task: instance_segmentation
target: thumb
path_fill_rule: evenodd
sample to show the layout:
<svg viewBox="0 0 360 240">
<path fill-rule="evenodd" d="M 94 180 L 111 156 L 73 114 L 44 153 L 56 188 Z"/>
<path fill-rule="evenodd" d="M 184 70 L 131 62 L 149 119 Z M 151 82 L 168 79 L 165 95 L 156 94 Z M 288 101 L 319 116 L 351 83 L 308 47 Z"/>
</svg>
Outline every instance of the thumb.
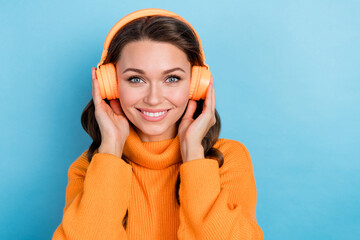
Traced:
<svg viewBox="0 0 360 240">
<path fill-rule="evenodd" d="M 110 105 L 114 112 L 118 115 L 124 115 L 121 108 L 120 103 L 118 99 L 113 99 L 111 100 L 110 101 Z"/>
<path fill-rule="evenodd" d="M 197 104 L 195 100 L 189 100 L 188 106 L 185 114 L 183 118 L 187 119 L 188 118 L 192 119 L 192 117 L 194 114 L 197 107 Z"/>
</svg>

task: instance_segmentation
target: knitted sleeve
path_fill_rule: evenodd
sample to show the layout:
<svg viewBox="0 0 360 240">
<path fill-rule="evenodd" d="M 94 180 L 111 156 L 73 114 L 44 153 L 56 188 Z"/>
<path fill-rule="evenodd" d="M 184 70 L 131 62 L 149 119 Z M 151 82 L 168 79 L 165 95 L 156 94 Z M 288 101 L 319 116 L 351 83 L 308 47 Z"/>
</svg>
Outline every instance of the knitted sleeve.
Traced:
<svg viewBox="0 0 360 240">
<path fill-rule="evenodd" d="M 127 239 L 126 233 L 123 227 L 122 222 L 127 210 L 129 202 L 132 172 L 132 167 L 120 158 L 114 155 L 105 153 L 95 153 L 90 164 L 85 155 L 87 151 L 85 151 L 76 161 L 72 163 L 68 171 L 68 184 L 66 188 L 65 206 L 62 221 L 53 234 L 53 240 L 74 240 L 103 239 L 112 240 Z M 115 179 L 122 179 L 120 181 Z"/>
<path fill-rule="evenodd" d="M 180 167 L 180 187 L 179 191 L 180 205 L 180 224 L 177 234 L 179 240 L 188 240 L 203 239 L 210 240 L 263 239 L 263 233 L 256 221 L 256 188 L 255 181 L 251 159 L 248 151 L 243 144 L 234 140 L 225 139 L 221 139 L 213 146 L 220 150 L 224 156 L 224 163 L 220 169 L 216 160 L 210 159 L 198 159 L 183 163 Z"/>
</svg>

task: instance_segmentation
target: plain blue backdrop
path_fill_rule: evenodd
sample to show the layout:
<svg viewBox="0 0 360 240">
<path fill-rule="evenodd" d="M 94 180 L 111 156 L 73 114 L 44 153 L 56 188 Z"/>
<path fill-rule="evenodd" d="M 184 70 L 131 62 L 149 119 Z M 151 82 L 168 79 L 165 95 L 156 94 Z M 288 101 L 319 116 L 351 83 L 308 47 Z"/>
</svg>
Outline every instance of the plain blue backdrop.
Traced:
<svg viewBox="0 0 360 240">
<path fill-rule="evenodd" d="M 360 1 L 311 0 L 209 1 L 120 1 L 68 0 L 46 1 L 10 1 L 0 0 L 0 54 L 1 103 L 0 218 L 0 239 L 49 239 L 62 220 L 68 167 L 91 144 L 91 139 L 82 128 L 80 118 L 82 111 L 91 98 L 91 69 L 99 62 L 105 38 L 112 26 L 122 17 L 135 10 L 152 7 L 168 9 L 181 15 L 193 25 L 202 39 L 206 60 L 214 77 L 217 109 L 222 119 L 221 137 L 238 140 L 247 147 L 252 158 L 257 188 L 257 220 L 264 233 L 265 239 L 354 239 L 360 235 L 360 156 Z"/>
</svg>

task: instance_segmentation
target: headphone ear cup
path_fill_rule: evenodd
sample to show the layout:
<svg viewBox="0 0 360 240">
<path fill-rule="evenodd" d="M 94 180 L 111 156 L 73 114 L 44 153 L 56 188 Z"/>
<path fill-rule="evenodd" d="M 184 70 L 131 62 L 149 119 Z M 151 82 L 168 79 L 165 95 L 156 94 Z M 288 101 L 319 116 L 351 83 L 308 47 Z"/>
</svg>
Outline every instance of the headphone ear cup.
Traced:
<svg viewBox="0 0 360 240">
<path fill-rule="evenodd" d="M 196 100 L 202 99 L 205 100 L 208 87 L 209 87 L 211 78 L 211 73 L 207 66 L 193 66 L 192 69 L 191 79 L 190 88 L 190 92 L 189 99 Z"/>
<path fill-rule="evenodd" d="M 113 63 L 107 63 L 109 64 L 100 65 L 98 69 L 96 71 L 98 79 L 100 91 L 102 99 L 103 99 L 107 98 L 108 100 L 115 99 L 119 98 L 118 93 L 117 77 L 116 73 L 116 69 Z"/>
</svg>

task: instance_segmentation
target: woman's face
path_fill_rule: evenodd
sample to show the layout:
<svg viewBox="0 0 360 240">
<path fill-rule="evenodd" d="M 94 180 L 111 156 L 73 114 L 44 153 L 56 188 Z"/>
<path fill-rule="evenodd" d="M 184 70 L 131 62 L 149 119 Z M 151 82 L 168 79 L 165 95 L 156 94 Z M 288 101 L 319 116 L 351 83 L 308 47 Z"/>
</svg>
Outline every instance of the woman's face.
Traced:
<svg viewBox="0 0 360 240">
<path fill-rule="evenodd" d="M 189 94 L 191 70 L 191 65 L 185 53 L 174 45 L 168 43 L 145 40 L 128 43 L 122 50 L 119 61 L 116 64 L 119 94 L 119 98 L 122 109 L 128 119 L 133 123 L 138 134 L 142 142 L 159 141 L 174 138 L 177 133 L 177 128 L 176 123 L 185 111 L 189 98 Z M 148 113 L 142 113 L 139 109 L 156 112 L 161 115 L 164 110 L 170 110 L 163 115 L 157 116 L 148 116 Z"/>
</svg>

